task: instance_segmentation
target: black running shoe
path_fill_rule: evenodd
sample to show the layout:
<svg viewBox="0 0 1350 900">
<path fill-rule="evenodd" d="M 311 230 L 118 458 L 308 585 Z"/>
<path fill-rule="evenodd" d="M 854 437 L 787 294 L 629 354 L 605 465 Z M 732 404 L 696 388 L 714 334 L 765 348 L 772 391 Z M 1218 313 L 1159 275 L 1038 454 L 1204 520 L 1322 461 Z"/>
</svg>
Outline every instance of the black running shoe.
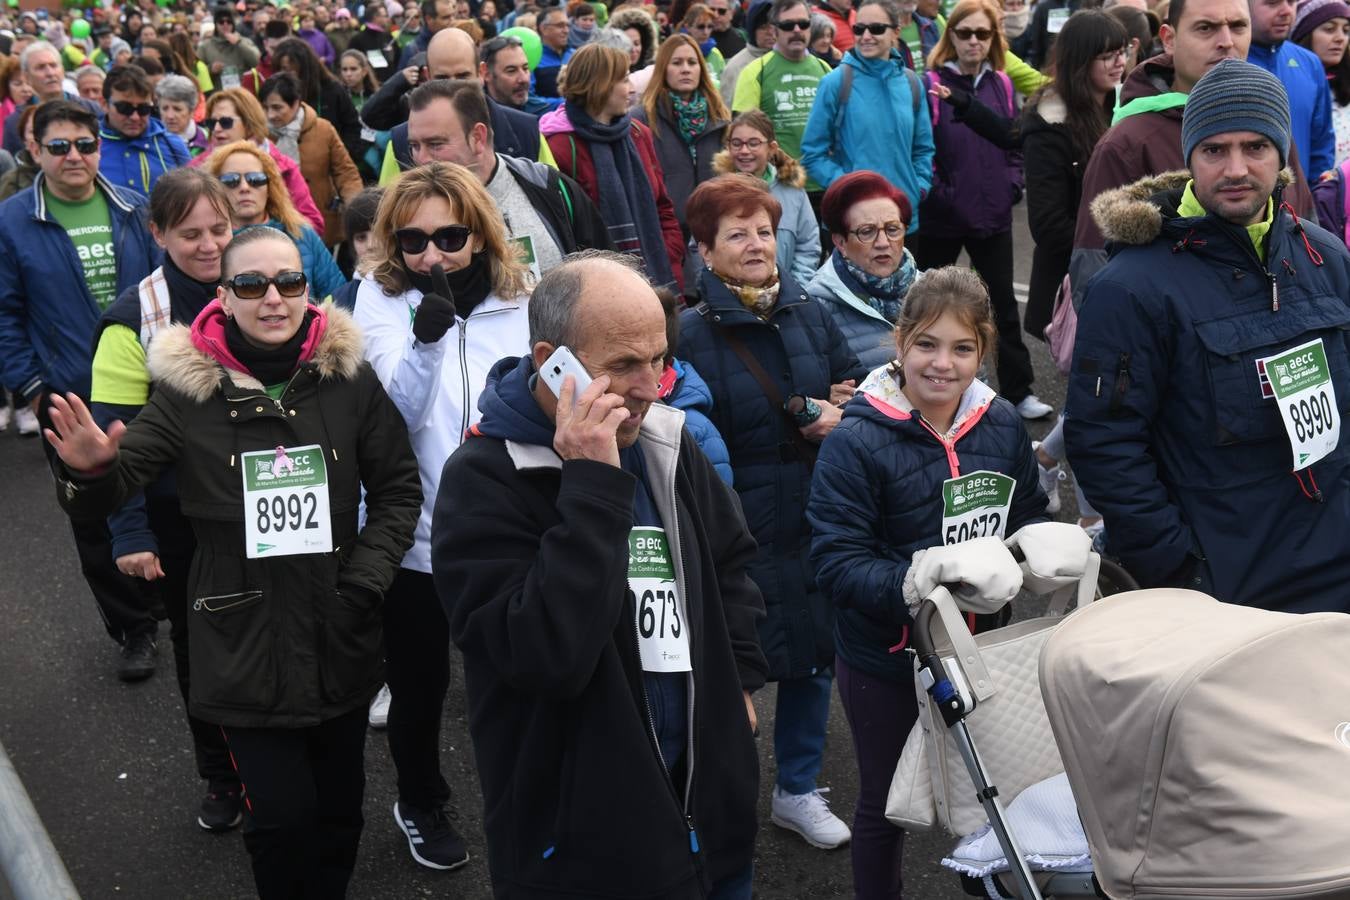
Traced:
<svg viewBox="0 0 1350 900">
<path fill-rule="evenodd" d="M 407 837 L 411 854 L 415 861 L 424 866 L 439 870 L 451 870 L 461 867 L 470 860 L 464 840 L 451 824 L 442 805 L 425 812 L 409 805 L 396 802 L 394 806 L 394 816 L 400 828 Z"/>
<path fill-rule="evenodd" d="M 231 787 L 214 786 L 202 800 L 197 821 L 201 828 L 211 833 L 222 833 L 230 831 L 239 825 L 242 819 L 242 802 L 239 785 Z"/>
<path fill-rule="evenodd" d="M 121 659 L 117 672 L 118 678 L 124 682 L 138 682 L 149 678 L 155 673 L 157 662 L 157 648 L 154 631 L 143 631 L 135 634 L 128 638 L 121 651 Z"/>
</svg>

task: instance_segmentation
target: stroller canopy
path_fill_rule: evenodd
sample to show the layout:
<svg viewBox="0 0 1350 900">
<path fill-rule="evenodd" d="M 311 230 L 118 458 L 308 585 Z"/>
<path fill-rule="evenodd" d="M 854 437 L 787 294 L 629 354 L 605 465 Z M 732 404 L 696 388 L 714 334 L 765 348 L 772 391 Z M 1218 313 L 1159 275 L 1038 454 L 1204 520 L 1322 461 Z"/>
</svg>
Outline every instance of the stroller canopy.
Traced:
<svg viewBox="0 0 1350 900">
<path fill-rule="evenodd" d="M 1226 604 L 1196 592 L 1150 589 L 1109 597 L 1071 615 L 1047 642 L 1040 660 L 1041 686 L 1048 715 L 1087 835 L 1098 879 L 1109 896 L 1122 898 L 1201 897 L 1213 898 L 1350 896 L 1350 616 L 1335 613 L 1291 615 Z"/>
</svg>

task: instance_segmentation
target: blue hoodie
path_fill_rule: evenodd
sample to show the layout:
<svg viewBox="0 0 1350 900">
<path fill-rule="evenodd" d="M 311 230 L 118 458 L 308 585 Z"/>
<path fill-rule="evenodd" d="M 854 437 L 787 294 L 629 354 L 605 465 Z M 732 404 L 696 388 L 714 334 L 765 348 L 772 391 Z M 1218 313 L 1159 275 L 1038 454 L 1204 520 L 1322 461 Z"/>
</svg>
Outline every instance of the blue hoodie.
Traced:
<svg viewBox="0 0 1350 900">
<path fill-rule="evenodd" d="M 1300 162 L 1308 184 L 1315 184 L 1323 174 L 1335 168 L 1335 135 L 1332 120 L 1331 94 L 1324 67 L 1317 55 L 1289 40 L 1274 46 L 1264 46 L 1253 41 L 1246 60 L 1275 75 L 1285 87 L 1290 106 L 1291 135 L 1297 148 Z"/>
<path fill-rule="evenodd" d="M 139 137 L 131 138 L 113 129 L 104 121 L 100 123 L 101 153 L 99 167 L 100 174 L 115 186 L 147 196 L 160 176 L 171 169 L 186 165 L 192 157 L 186 143 L 178 136 L 169 132 L 159 119 L 150 118 L 144 131 Z"/>
<path fill-rule="evenodd" d="M 720 478 L 729 486 L 733 486 L 733 476 L 728 448 L 723 438 L 707 415 L 713 408 L 712 393 L 707 384 L 690 363 L 673 358 L 672 365 L 677 379 L 669 396 L 664 399 L 667 404 L 685 412 L 685 427 L 713 466 Z"/>
<path fill-rule="evenodd" d="M 549 447 L 553 445 L 555 426 L 540 408 L 531 390 L 536 373 L 531 357 L 504 357 L 490 369 L 477 404 L 483 417 L 471 430 L 481 436 L 527 444 Z"/>
</svg>

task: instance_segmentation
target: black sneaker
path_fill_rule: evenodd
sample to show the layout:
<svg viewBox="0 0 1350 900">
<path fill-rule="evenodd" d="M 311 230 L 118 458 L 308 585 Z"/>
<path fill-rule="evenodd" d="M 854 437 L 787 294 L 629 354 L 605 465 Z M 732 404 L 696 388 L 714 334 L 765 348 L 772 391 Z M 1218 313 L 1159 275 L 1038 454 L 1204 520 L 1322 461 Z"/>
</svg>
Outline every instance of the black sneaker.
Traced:
<svg viewBox="0 0 1350 900">
<path fill-rule="evenodd" d="M 397 823 L 408 839 L 411 854 L 415 861 L 424 866 L 439 870 L 451 870 L 461 867 L 469 861 L 469 855 L 464 841 L 451 824 L 442 805 L 428 811 L 422 811 L 408 805 L 395 802 L 394 815 Z"/>
<path fill-rule="evenodd" d="M 197 822 L 202 829 L 214 833 L 223 833 L 231 830 L 239 825 L 242 819 L 242 802 L 238 785 L 229 788 L 214 786 L 206 795 L 201 803 Z"/>
<path fill-rule="evenodd" d="M 121 659 L 117 672 L 118 678 L 124 682 L 138 682 L 149 678 L 155 673 L 157 662 L 157 648 L 154 632 L 146 631 L 135 634 L 128 638 L 121 651 Z"/>
</svg>

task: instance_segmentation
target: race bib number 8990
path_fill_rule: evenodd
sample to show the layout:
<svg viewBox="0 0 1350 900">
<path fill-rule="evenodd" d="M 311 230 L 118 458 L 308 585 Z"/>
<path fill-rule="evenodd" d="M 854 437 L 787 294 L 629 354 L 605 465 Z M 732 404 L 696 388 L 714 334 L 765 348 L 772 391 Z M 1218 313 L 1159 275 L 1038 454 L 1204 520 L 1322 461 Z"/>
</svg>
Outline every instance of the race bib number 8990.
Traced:
<svg viewBox="0 0 1350 900">
<path fill-rule="evenodd" d="M 1261 361 L 1279 409 L 1291 445 L 1294 471 L 1303 470 L 1335 451 L 1339 441 L 1340 422 L 1335 393 L 1323 342 L 1317 339 Z"/>
</svg>

